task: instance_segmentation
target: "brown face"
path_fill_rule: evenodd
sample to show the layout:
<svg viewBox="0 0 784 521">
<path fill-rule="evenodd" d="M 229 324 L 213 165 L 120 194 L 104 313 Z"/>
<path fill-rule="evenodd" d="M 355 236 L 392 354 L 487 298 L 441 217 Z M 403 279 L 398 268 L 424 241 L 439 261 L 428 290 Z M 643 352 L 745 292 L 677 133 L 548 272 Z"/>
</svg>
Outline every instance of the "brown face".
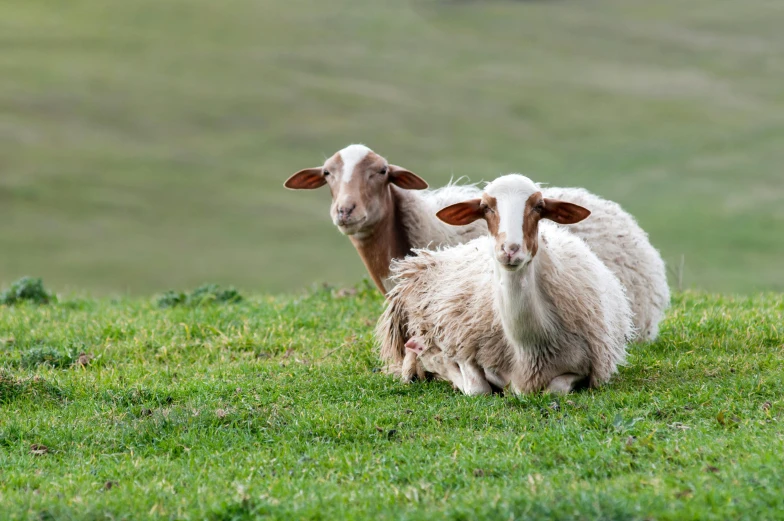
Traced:
<svg viewBox="0 0 784 521">
<path fill-rule="evenodd" d="M 531 259 L 536 255 L 538 248 L 538 224 L 541 218 L 544 207 L 544 201 L 541 192 L 536 192 L 529 197 L 526 201 L 523 220 L 523 242 L 525 249 L 525 254 Z"/>
<path fill-rule="evenodd" d="M 427 189 L 427 183 L 416 175 L 400 167 L 390 164 L 381 156 L 361 145 L 351 145 L 333 155 L 322 167 L 303 170 L 291 177 L 284 185 L 289 189 L 313 189 L 327 184 L 333 197 L 330 212 L 333 222 L 344 234 L 361 236 L 371 232 L 392 210 L 392 201 L 389 183 L 408 189 Z"/>
<path fill-rule="evenodd" d="M 324 171 L 332 196 L 330 212 L 333 222 L 344 234 L 351 235 L 362 232 L 375 225 L 380 219 L 388 204 L 389 193 L 387 187 L 389 167 L 385 159 L 371 151 L 359 159 L 347 155 L 345 162 L 339 152 L 325 163 Z"/>
</svg>

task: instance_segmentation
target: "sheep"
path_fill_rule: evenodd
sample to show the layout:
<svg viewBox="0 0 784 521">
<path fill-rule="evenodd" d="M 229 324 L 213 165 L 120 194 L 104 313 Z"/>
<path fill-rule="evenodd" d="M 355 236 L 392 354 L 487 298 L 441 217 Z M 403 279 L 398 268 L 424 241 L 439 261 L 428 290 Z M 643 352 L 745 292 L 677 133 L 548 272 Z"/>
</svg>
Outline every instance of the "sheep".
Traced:
<svg viewBox="0 0 784 521">
<path fill-rule="evenodd" d="M 542 190 L 544 197 L 569 201 L 591 210 L 591 218 L 569 226 L 569 231 L 585 240 L 597 256 L 618 278 L 625 288 L 631 305 L 637 341 L 654 341 L 658 335 L 658 327 L 670 302 L 670 294 L 664 261 L 636 220 L 617 203 L 604 199 L 581 188 L 570 188 L 547 187 Z"/>
<path fill-rule="evenodd" d="M 294 174 L 283 184 L 286 188 L 296 190 L 318 188 L 327 184 L 333 197 L 330 212 L 333 222 L 343 234 L 348 236 L 361 258 L 371 278 L 384 295 L 390 289 L 389 268 L 393 259 L 403 258 L 416 248 L 449 246 L 462 243 L 488 233 L 484 222 L 476 222 L 463 227 L 448 226 L 434 216 L 440 208 L 478 195 L 482 192 L 474 185 L 450 185 L 431 191 L 423 179 L 406 169 L 393 165 L 364 145 L 352 144 L 337 152 L 320 167 L 308 168 Z"/>
<path fill-rule="evenodd" d="M 486 225 L 481 220 L 462 227 L 449 227 L 435 217 L 436 211 L 453 203 L 480 196 L 481 191 L 474 185 L 449 185 L 436 190 L 425 190 L 428 185 L 422 178 L 403 168 L 393 165 L 364 145 L 352 144 L 335 153 L 320 167 L 308 168 L 295 173 L 283 185 L 292 190 L 313 189 L 328 185 L 332 194 L 331 215 L 333 222 L 343 234 L 348 236 L 359 254 L 371 278 L 384 295 L 392 286 L 389 276 L 391 262 L 412 253 L 412 249 L 433 248 L 461 244 L 487 233 Z M 641 340 L 655 340 L 659 323 L 669 302 L 669 294 L 664 263 L 634 219 L 617 204 L 578 188 L 542 188 L 544 197 L 571 201 L 590 209 L 593 215 L 590 220 L 570 227 L 570 231 L 584 239 L 601 260 L 615 273 L 627 289 L 635 316 L 635 324 Z"/>
<path fill-rule="evenodd" d="M 567 392 L 583 387 L 594 387 L 606 383 L 625 359 L 626 343 L 634 333 L 631 308 L 622 283 L 581 238 L 547 220 L 563 225 L 581 222 L 591 213 L 579 205 L 544 197 L 539 187 L 528 178 L 514 173 L 497 179 L 486 187 L 481 197 L 446 207 L 436 215 L 451 225 L 465 225 L 484 219 L 491 235 L 460 245 L 435 251 L 419 250 L 414 256 L 393 262 L 392 274 L 395 285 L 388 295 L 388 304 L 375 329 L 383 360 L 399 363 L 407 352 L 417 355 L 423 366 L 452 381 L 466 395 L 489 393 L 491 383 L 504 387 L 509 382 L 515 394 L 540 391 Z"/>
</svg>

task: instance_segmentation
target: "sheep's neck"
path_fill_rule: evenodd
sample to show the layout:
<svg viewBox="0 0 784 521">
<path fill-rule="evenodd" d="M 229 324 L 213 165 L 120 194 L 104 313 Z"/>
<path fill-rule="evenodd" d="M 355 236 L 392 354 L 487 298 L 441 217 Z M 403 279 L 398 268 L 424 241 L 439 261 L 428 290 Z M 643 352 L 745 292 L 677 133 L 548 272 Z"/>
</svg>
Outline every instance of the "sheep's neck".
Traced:
<svg viewBox="0 0 784 521">
<path fill-rule="evenodd" d="M 390 274 L 390 265 L 393 259 L 403 258 L 411 252 L 411 244 L 409 238 L 399 217 L 400 209 L 397 200 L 390 190 L 388 203 L 391 209 L 372 231 L 359 237 L 351 235 L 350 239 L 360 256 L 370 276 L 378 288 L 384 294 L 388 293 L 385 283 Z"/>
<path fill-rule="evenodd" d="M 497 295 L 502 323 L 505 331 L 514 344 L 520 347 L 538 344 L 548 336 L 552 328 L 553 317 L 547 296 L 543 290 L 541 276 L 549 260 L 547 248 L 540 244 L 540 248 L 528 266 L 516 272 L 510 272 L 496 265 L 496 274 L 499 285 Z"/>
</svg>

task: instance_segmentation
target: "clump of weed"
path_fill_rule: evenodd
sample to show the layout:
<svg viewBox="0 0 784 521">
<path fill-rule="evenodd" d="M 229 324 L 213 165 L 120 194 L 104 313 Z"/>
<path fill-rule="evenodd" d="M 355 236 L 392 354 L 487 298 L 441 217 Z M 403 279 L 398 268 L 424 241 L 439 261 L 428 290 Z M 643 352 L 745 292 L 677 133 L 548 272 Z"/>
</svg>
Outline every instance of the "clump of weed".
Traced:
<svg viewBox="0 0 784 521">
<path fill-rule="evenodd" d="M 130 407 L 143 406 L 141 415 L 146 415 L 143 411 L 170 405 L 175 401 L 169 392 L 162 390 L 152 390 L 135 387 L 128 389 L 109 389 L 105 391 L 102 396 L 105 401 L 116 406 Z"/>
<path fill-rule="evenodd" d="M 211 521 L 221 521 L 236 520 L 255 519 L 261 516 L 265 517 L 272 513 L 269 505 L 263 503 L 259 503 L 244 495 L 239 501 L 227 502 L 223 503 L 218 509 L 212 511 L 207 518 Z"/>
<path fill-rule="evenodd" d="M 60 349 L 48 346 L 36 346 L 21 354 L 20 364 L 22 368 L 28 369 L 32 369 L 38 366 L 46 365 L 56 368 L 68 368 L 74 366 L 86 366 L 92 361 L 93 356 L 85 352 L 85 346 L 82 344 L 72 344 Z"/>
<path fill-rule="evenodd" d="M 162 308 L 168 308 L 180 306 L 192 307 L 215 304 L 226 304 L 240 302 L 243 298 L 237 290 L 232 287 L 223 290 L 219 285 L 211 284 L 207 284 L 199 287 L 189 294 L 185 292 L 169 291 L 161 295 L 157 300 L 157 305 Z"/>
<path fill-rule="evenodd" d="M 57 399 L 61 398 L 64 394 L 63 390 L 51 384 L 41 377 L 36 375 L 31 378 L 18 378 L 4 371 L 0 371 L 0 404 L 9 403 L 16 399 L 24 397 L 30 397 L 36 399 L 47 397 Z"/>
<path fill-rule="evenodd" d="M 38 304 L 47 304 L 55 300 L 54 295 L 46 290 L 44 286 L 41 278 L 27 277 L 23 277 L 15 282 L 7 289 L 0 294 L 0 304 L 13 305 L 25 301 L 32 302 Z"/>
<path fill-rule="evenodd" d="M 179 292 L 171 290 L 164 293 L 157 298 L 157 303 L 158 307 L 163 308 L 169 308 L 179 306 L 184 304 L 187 299 L 187 294 L 183 292 Z"/>
<path fill-rule="evenodd" d="M 35 347 L 26 352 L 22 353 L 21 358 L 21 366 L 26 369 L 30 369 L 40 365 L 48 365 L 55 368 L 61 368 L 70 367 L 75 359 L 73 352 L 60 350 L 50 347 Z"/>
</svg>

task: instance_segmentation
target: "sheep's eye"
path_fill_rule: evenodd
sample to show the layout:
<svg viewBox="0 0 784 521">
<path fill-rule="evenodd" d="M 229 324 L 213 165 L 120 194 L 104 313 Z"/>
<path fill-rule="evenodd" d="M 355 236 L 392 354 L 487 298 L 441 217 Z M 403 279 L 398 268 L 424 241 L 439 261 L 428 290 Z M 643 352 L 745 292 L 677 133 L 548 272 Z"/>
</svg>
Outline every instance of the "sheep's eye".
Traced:
<svg viewBox="0 0 784 521">
<path fill-rule="evenodd" d="M 384 175 L 388 173 L 388 168 L 389 167 L 385 166 L 379 171 L 379 174 Z"/>
<path fill-rule="evenodd" d="M 325 170 L 324 169 L 323 174 L 325 177 L 330 175 L 330 172 L 328 170 Z"/>
<path fill-rule="evenodd" d="M 492 209 L 487 205 L 482 204 L 481 206 L 480 204 L 480 210 L 484 213 L 488 213 L 492 212 Z"/>
</svg>

